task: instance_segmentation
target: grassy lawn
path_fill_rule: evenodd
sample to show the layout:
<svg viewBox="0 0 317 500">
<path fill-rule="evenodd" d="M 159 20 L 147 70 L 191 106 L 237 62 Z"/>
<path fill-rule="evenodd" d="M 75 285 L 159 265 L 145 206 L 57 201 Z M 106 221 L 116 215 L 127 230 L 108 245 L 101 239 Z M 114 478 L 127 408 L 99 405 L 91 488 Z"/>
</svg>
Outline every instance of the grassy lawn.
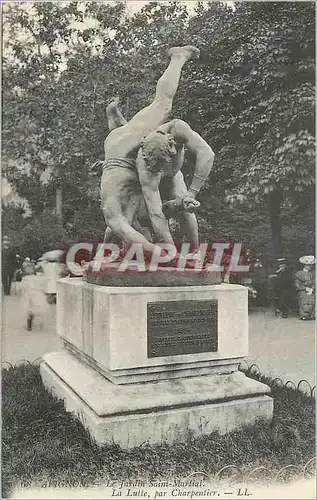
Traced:
<svg viewBox="0 0 317 500">
<path fill-rule="evenodd" d="M 143 446 L 125 451 L 116 446 L 98 446 L 92 441 L 80 422 L 64 410 L 62 402 L 52 397 L 43 387 L 38 366 L 23 364 L 3 370 L 2 379 L 2 435 L 3 439 L 2 456 L 2 473 L 3 497 L 8 497 L 13 488 L 20 486 L 42 486 L 61 487 L 104 485 L 108 479 L 154 479 L 184 478 L 193 472 L 204 471 L 210 475 L 215 474 L 225 466 L 235 465 L 246 475 L 258 466 L 268 467 L 272 478 L 284 466 L 292 464 L 302 467 L 315 455 L 315 399 L 291 388 L 272 385 L 272 393 L 275 403 L 274 419 L 271 426 L 261 422 L 221 437 L 216 433 L 197 439 L 192 439 L 182 444 L 173 445 Z M 253 374 L 258 379 L 271 385 L 268 379 Z"/>
</svg>

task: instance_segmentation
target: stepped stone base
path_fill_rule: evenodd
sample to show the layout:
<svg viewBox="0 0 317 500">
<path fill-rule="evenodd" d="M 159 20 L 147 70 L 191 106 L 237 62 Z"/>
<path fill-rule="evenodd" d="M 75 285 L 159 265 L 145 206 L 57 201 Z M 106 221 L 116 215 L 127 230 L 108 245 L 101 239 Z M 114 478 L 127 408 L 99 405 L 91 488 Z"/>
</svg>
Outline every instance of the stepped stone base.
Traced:
<svg viewBox="0 0 317 500">
<path fill-rule="evenodd" d="M 185 440 L 189 437 L 196 437 L 209 434 L 214 431 L 223 434 L 253 423 L 259 419 L 271 421 L 273 413 L 273 399 L 267 395 L 270 391 L 269 387 L 246 377 L 243 373 L 238 371 L 228 374 L 216 374 L 152 382 L 115 385 L 90 366 L 70 353 L 63 351 L 45 355 L 40 369 L 44 385 L 55 395 L 64 400 L 66 410 L 75 413 L 96 441 L 100 444 L 119 444 L 124 450 L 146 443 L 150 444 L 173 443 Z"/>
<path fill-rule="evenodd" d="M 216 285 L 199 283 L 194 286 L 112 286 L 101 286 L 78 279 L 66 278 L 58 282 L 57 309 L 57 332 L 63 340 L 65 348 L 62 352 L 45 354 L 41 367 L 42 380 L 47 388 L 64 401 L 66 410 L 75 413 L 96 441 L 101 444 L 116 444 L 126 449 L 145 444 L 175 443 L 217 431 L 223 434 L 253 423 L 258 419 L 271 420 L 273 413 L 273 399 L 268 396 L 270 389 L 265 385 L 248 378 L 237 367 L 248 353 L 248 323 L 247 290 L 243 286 L 224 284 Z M 167 272 L 166 276 L 174 279 L 176 274 Z M 159 284 L 155 278 L 153 284 Z"/>
</svg>

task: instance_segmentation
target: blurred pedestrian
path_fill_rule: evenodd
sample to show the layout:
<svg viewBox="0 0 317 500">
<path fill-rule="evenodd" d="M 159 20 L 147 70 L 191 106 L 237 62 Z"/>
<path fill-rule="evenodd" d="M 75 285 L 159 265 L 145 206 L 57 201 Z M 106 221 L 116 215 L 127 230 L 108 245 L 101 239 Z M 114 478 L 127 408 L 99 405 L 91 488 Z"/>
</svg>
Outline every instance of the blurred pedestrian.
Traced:
<svg viewBox="0 0 317 500">
<path fill-rule="evenodd" d="M 295 286 L 298 296 L 299 312 L 299 316 L 301 320 L 308 320 L 315 319 L 315 271 L 314 267 L 315 263 L 315 257 L 311 255 L 306 256 L 302 256 L 298 261 L 303 265 L 303 269 L 296 272 L 295 277 Z"/>
<path fill-rule="evenodd" d="M 29 332 L 32 330 L 34 318 L 37 317 L 43 318 L 47 313 L 48 306 L 44 292 L 44 277 L 41 275 L 36 275 L 35 267 L 29 266 L 29 265 L 25 267 L 24 276 L 21 283 L 22 293 L 22 300 L 24 315 L 26 322 L 26 328 Z"/>
<path fill-rule="evenodd" d="M 257 256 L 253 265 L 254 268 L 257 269 L 262 269 L 263 267 L 262 261 L 260 257 L 258 255 L 258 258 Z"/>
<path fill-rule="evenodd" d="M 256 257 L 252 267 L 253 283 L 252 281 L 254 287 L 257 292 L 257 304 L 263 306 L 267 305 L 268 297 L 268 292 L 267 273 L 264 267 L 263 262 L 263 258 L 262 254 L 258 254 Z"/>
<path fill-rule="evenodd" d="M 22 270 L 24 275 L 31 275 L 35 273 L 35 265 L 33 261 L 31 261 L 30 257 L 26 257 L 22 264 Z"/>
<path fill-rule="evenodd" d="M 285 258 L 279 258 L 277 261 L 277 268 L 275 274 L 275 315 L 281 314 L 283 318 L 287 318 L 291 307 L 292 293 L 293 286 L 292 275 L 287 265 Z"/>
<path fill-rule="evenodd" d="M 11 286 L 14 276 L 15 271 L 17 267 L 16 256 L 16 252 L 12 247 L 9 238 L 4 234 L 2 241 L 2 249 L 1 262 L 2 270 L 1 268 L 2 274 L 2 279 L 3 291 L 5 295 L 10 295 L 11 291 Z"/>
<path fill-rule="evenodd" d="M 248 247 L 247 249 L 242 251 L 239 258 L 239 266 L 247 266 L 249 271 L 242 273 L 235 273 L 235 276 L 232 282 L 238 284 L 240 284 L 247 287 L 249 291 L 249 298 L 255 298 L 256 293 L 253 286 L 253 279 L 252 256 L 251 251 Z"/>
<path fill-rule="evenodd" d="M 19 254 L 15 254 L 15 269 L 11 285 L 11 292 L 15 295 L 20 295 L 21 293 L 21 283 L 23 275 L 22 266 L 23 259 L 22 258 Z"/>
<path fill-rule="evenodd" d="M 59 261 L 42 261 L 41 265 L 43 273 L 45 280 L 45 293 L 47 298 L 47 302 L 51 304 L 56 303 L 57 281 L 61 278 L 67 276 L 67 272 L 65 264 Z"/>
<path fill-rule="evenodd" d="M 251 266 L 252 262 L 252 253 L 250 249 L 248 249 L 250 248 L 246 249 L 244 256 L 244 265 L 248 265 Z"/>
</svg>

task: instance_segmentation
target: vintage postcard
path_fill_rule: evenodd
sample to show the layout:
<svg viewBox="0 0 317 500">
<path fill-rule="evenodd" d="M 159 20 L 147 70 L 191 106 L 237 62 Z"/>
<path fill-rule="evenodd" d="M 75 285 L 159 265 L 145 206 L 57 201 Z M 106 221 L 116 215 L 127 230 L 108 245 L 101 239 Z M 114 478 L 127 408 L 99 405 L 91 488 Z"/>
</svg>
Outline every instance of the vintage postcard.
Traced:
<svg viewBox="0 0 317 500">
<path fill-rule="evenodd" d="M 315 2 L 153 1 L 2 1 L 2 259 L 2 498 L 191 499 L 315 499 Z"/>
</svg>

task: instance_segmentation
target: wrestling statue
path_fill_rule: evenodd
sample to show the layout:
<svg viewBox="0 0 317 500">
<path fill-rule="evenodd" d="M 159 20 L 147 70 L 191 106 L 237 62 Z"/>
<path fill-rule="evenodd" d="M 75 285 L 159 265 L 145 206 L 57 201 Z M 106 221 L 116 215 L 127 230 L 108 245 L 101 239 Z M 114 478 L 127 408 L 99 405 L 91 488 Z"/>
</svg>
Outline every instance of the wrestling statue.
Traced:
<svg viewBox="0 0 317 500">
<path fill-rule="evenodd" d="M 158 82 L 154 101 L 127 122 L 119 109 L 117 99 L 106 108 L 110 133 L 105 141 L 105 158 L 101 184 L 101 196 L 102 208 L 107 226 L 104 242 L 110 241 L 115 234 L 127 245 L 140 242 L 146 252 L 154 252 L 155 243 L 173 243 L 166 215 L 182 212 L 186 234 L 194 249 L 198 249 L 198 227 L 194 210 L 200 206 L 196 197 L 212 169 L 214 158 L 214 153 L 208 144 L 182 120 L 175 119 L 166 123 L 178 85 L 182 67 L 189 60 L 199 57 L 199 50 L 192 46 L 171 48 L 169 52 L 171 59 L 170 64 Z M 197 157 L 191 186 L 187 189 L 181 169 L 184 161 L 185 147 Z M 148 215 L 154 235 L 154 244 L 150 240 L 149 232 L 143 229 L 139 220 L 144 211 Z M 166 184 L 170 199 L 163 205 L 159 188 Z"/>
</svg>

